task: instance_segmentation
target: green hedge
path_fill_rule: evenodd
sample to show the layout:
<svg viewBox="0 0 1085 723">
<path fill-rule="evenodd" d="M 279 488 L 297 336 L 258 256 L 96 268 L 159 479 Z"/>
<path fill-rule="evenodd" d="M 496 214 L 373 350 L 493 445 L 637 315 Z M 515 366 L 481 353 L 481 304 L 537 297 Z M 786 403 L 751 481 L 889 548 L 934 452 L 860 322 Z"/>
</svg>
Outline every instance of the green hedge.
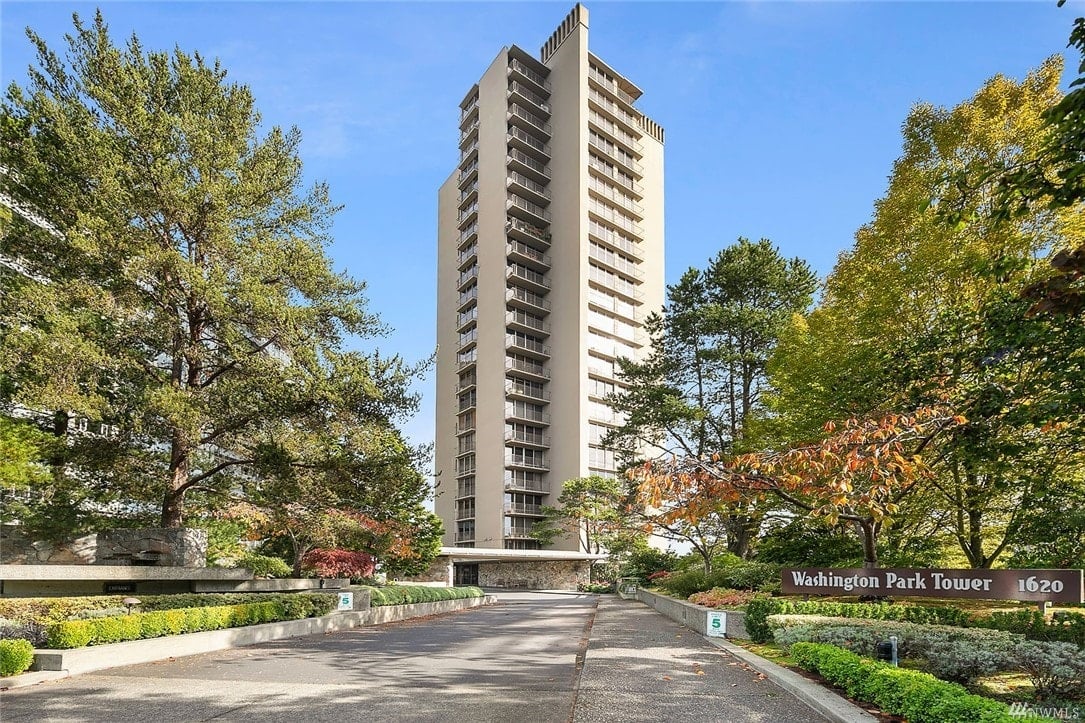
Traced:
<svg viewBox="0 0 1085 723">
<path fill-rule="evenodd" d="M 766 619 L 771 615 L 783 614 L 818 615 L 831 617 L 875 619 L 930 624 L 952 625 L 962 627 L 967 626 L 970 616 L 961 609 L 948 606 L 916 606 L 881 603 L 848 603 L 817 601 L 795 601 L 778 598 L 759 598 L 751 601 L 746 605 L 745 624 L 748 633 L 755 642 L 764 643 L 772 640 L 772 632 Z"/>
<path fill-rule="evenodd" d="M 448 587 L 408 586 L 397 585 L 385 587 L 365 587 L 370 591 L 372 607 L 380 606 L 409 604 L 481 597 L 485 594 L 480 588 L 471 586 L 463 587 Z"/>
<path fill-rule="evenodd" d="M 1037 610 L 1023 610 L 978 616 L 953 606 L 924 606 L 878 603 L 852 603 L 817 601 L 797 601 L 780 598 L 753 599 L 746 607 L 745 623 L 748 633 L 755 642 L 769 642 L 773 636 L 767 621 L 768 616 L 778 614 L 822 615 L 832 617 L 860 618 L 990 629 L 1022 634 L 1030 640 L 1073 643 L 1085 648 L 1085 615 L 1074 612 L 1058 612 L 1047 618 Z"/>
<path fill-rule="evenodd" d="M 126 607 L 122 601 L 129 596 L 117 595 L 52 598 L 0 598 L 0 618 L 18 622 L 37 622 L 43 624 L 64 621 L 93 612 Z M 335 593 L 314 592 L 309 593 L 194 593 L 151 595 L 136 595 L 140 601 L 138 610 L 142 612 L 263 602 L 274 602 L 290 604 L 289 600 L 307 596 L 328 596 L 334 608 Z"/>
<path fill-rule="evenodd" d="M 843 688 L 851 698 L 875 705 L 885 713 L 904 717 L 911 723 L 932 723 L 959 722 L 1008 723 L 1021 719 L 1010 715 L 1007 704 L 968 693 L 962 686 L 942 681 L 927 673 L 897 668 L 867 659 L 832 645 L 812 643 L 795 643 L 790 650 L 791 657 L 800 667 L 817 673 L 834 685 Z M 1037 717 L 1030 720 L 1052 720 Z"/>
<path fill-rule="evenodd" d="M 204 607 L 182 608 L 84 620 L 68 620 L 50 624 L 47 629 L 47 648 L 66 649 L 184 633 L 221 629 L 325 615 L 335 608 L 337 597 L 332 594 L 294 594 L 277 596 L 276 600 Z"/>
<path fill-rule="evenodd" d="M 23 672 L 29 668 L 33 662 L 34 657 L 32 644 L 28 641 L 19 639 L 0 640 L 0 677 L 6 677 L 16 675 Z"/>
</svg>

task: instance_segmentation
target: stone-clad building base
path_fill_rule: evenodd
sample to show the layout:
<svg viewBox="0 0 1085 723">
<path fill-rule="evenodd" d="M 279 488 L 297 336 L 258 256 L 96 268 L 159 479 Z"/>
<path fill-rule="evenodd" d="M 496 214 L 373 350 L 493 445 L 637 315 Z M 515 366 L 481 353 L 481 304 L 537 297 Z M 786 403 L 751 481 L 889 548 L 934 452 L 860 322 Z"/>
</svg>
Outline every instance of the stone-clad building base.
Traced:
<svg viewBox="0 0 1085 723">
<path fill-rule="evenodd" d="M 551 590 L 576 590 L 579 584 L 590 582 L 590 565 L 606 556 L 564 551 L 532 550 L 510 550 L 498 549 L 442 547 L 440 554 L 427 571 L 421 575 L 398 579 L 405 583 L 445 585 L 476 585 L 488 588 Z"/>
</svg>

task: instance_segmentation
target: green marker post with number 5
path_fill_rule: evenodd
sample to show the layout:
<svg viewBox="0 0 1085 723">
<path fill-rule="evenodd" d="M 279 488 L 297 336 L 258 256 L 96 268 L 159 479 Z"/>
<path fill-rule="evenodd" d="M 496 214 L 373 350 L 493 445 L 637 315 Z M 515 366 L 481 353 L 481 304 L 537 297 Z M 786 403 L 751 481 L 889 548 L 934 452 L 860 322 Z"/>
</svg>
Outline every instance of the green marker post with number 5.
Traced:
<svg viewBox="0 0 1085 723">
<path fill-rule="evenodd" d="M 709 637 L 726 637 L 727 623 L 727 613 L 722 611 L 707 611 L 706 634 Z"/>
</svg>

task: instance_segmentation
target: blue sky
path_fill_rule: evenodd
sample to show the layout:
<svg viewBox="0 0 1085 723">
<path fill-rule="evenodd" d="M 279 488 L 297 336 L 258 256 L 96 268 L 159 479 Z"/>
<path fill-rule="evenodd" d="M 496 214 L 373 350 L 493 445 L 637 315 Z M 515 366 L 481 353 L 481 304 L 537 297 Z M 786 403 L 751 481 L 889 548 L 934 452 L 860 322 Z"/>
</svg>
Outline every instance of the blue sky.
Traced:
<svg viewBox="0 0 1085 723">
<path fill-rule="evenodd" d="M 823 276 L 869 216 L 900 151 L 900 126 L 915 101 L 956 105 L 997 73 L 1019 79 L 1049 55 L 1063 53 L 1073 18 L 1085 11 L 1079 0 L 1061 9 L 1051 0 L 1022 3 L 996 2 L 588 2 L 592 50 L 645 91 L 638 105 L 666 129 L 666 275 L 669 282 L 741 236 L 772 239 L 788 256 L 802 256 Z M 534 3 L 423 3 L 105 2 L 100 5 L 117 40 L 136 32 L 147 49 L 181 48 L 220 58 L 231 79 L 251 86 L 266 124 L 297 125 L 303 133 L 302 153 L 309 178 L 329 181 L 334 200 L 346 206 L 335 223 L 332 255 L 338 268 L 367 281 L 371 306 L 394 331 L 378 345 L 413 360 L 428 357 L 435 345 L 436 191 L 458 161 L 458 103 L 504 45 L 516 44 L 535 53 L 573 5 L 566 1 Z M 4 1 L 0 7 L 0 70 L 4 83 L 22 82 L 33 54 L 22 30 L 29 25 L 59 50 L 73 11 L 91 17 L 95 4 Z M 404 428 L 415 442 L 429 442 L 433 435 L 433 374 L 418 384 L 424 407 Z"/>
</svg>

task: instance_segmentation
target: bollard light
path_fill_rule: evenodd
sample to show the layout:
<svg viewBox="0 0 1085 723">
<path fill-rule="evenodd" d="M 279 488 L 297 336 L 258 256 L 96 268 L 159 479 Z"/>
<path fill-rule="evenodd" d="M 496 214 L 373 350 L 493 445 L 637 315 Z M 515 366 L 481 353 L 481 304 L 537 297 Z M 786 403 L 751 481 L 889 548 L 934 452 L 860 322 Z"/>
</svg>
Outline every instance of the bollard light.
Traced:
<svg viewBox="0 0 1085 723">
<path fill-rule="evenodd" d="M 127 597 L 121 602 L 127 607 L 129 615 L 132 612 L 132 608 L 141 604 L 141 602 L 139 599 L 132 597 Z"/>
</svg>

